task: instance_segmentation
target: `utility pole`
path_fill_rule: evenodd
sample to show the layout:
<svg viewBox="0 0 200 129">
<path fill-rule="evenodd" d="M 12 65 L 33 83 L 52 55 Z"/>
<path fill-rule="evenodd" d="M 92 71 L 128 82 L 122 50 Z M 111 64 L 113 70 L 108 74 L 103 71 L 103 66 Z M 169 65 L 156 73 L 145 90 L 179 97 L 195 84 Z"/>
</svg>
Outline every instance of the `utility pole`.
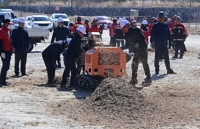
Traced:
<svg viewBox="0 0 200 129">
<path fill-rule="evenodd" d="M 22 16 L 22 0 L 20 0 L 21 8 L 21 18 Z"/>
<path fill-rule="evenodd" d="M 50 14 L 50 0 L 49 1 L 49 5 L 48 10 L 48 14 Z"/>
</svg>

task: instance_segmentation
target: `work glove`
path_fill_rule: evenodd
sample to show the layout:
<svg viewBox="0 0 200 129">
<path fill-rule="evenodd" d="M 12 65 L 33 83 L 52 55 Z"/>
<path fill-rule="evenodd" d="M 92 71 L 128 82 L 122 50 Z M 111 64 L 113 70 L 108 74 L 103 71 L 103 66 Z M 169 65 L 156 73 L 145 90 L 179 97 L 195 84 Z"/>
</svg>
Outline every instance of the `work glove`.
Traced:
<svg viewBox="0 0 200 129">
<path fill-rule="evenodd" d="M 134 56 L 134 53 L 125 52 L 127 53 L 125 54 L 128 54 L 130 56 Z"/>
<path fill-rule="evenodd" d="M 135 48 L 138 48 L 139 46 L 138 42 L 137 44 L 136 42 L 134 45 Z"/>
<path fill-rule="evenodd" d="M 1 56 L 4 60 L 6 57 L 5 53 L 1 53 Z"/>
</svg>

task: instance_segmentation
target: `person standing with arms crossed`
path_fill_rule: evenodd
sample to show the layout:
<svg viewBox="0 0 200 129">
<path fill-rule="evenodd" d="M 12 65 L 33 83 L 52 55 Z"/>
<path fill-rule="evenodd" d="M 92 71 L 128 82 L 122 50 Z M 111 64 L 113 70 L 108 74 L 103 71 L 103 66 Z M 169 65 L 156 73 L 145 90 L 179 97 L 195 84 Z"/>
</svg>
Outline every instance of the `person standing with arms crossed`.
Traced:
<svg viewBox="0 0 200 129">
<path fill-rule="evenodd" d="M 25 19 L 21 17 L 19 19 L 19 24 L 18 28 L 13 30 L 12 33 L 12 42 L 15 55 L 15 76 L 18 77 L 19 77 L 19 63 L 21 60 L 21 72 L 22 76 L 25 76 L 26 74 L 26 70 L 27 54 L 29 46 L 29 36 L 27 30 L 24 30 Z"/>
</svg>

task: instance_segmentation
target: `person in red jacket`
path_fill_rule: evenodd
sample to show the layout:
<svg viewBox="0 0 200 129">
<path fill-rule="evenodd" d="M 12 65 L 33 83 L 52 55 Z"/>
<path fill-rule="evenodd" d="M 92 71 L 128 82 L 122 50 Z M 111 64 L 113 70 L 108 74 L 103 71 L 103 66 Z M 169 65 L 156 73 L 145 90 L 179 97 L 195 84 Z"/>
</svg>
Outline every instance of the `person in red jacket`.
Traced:
<svg viewBox="0 0 200 129">
<path fill-rule="evenodd" d="M 72 29 L 73 34 L 75 32 L 76 32 L 77 27 L 80 25 L 84 25 L 81 21 L 81 17 L 77 17 L 77 21 L 74 25 Z"/>
<path fill-rule="evenodd" d="M 12 53 L 12 48 L 10 38 L 8 34 L 9 30 L 8 27 L 11 23 L 9 19 L 5 19 L 4 21 L 3 19 L 3 25 L 1 29 L 0 30 L 0 51 L 2 63 L 1 75 L 0 79 L 1 85 L 8 85 L 7 81 L 6 83 L 6 77 L 8 69 L 9 71 L 11 57 Z"/>
<path fill-rule="evenodd" d="M 147 44 L 149 44 L 149 42 L 148 38 L 150 35 L 150 29 L 148 28 L 148 24 L 147 20 L 143 20 L 141 26 L 141 28 L 140 28 L 145 38 Z"/>
<path fill-rule="evenodd" d="M 181 22 L 181 20 L 182 20 L 180 16 L 177 16 L 176 20 L 176 24 L 174 24 L 172 31 L 172 35 L 173 41 L 175 44 L 175 56 L 174 54 L 173 58 L 178 58 L 178 51 L 180 48 L 180 57 L 179 57 L 180 59 L 183 58 L 183 55 L 185 51 L 185 46 L 184 42 L 188 36 L 187 31 L 185 27 Z"/>
<path fill-rule="evenodd" d="M 172 22 L 171 18 L 168 18 L 167 21 L 170 31 L 171 35 L 172 33 L 174 23 Z M 174 49 L 174 45 L 170 43 L 169 44 L 169 48 L 170 50 L 172 46 Z"/>
<path fill-rule="evenodd" d="M 100 34 L 100 27 L 97 23 L 98 19 L 94 18 L 92 22 L 92 24 L 89 29 L 89 32 L 99 32 Z"/>
<path fill-rule="evenodd" d="M 117 19 L 115 18 L 113 18 L 113 23 L 110 25 L 109 30 L 110 39 L 110 43 L 112 46 L 116 46 L 116 35 L 115 30 L 118 24 L 117 23 Z"/>
</svg>

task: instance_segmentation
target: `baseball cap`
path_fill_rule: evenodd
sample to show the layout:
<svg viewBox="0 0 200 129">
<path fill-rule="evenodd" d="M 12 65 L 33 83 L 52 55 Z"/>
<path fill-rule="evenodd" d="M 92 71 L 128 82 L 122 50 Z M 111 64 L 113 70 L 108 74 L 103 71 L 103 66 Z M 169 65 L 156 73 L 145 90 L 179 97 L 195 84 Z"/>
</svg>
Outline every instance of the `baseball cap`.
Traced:
<svg viewBox="0 0 200 129">
<path fill-rule="evenodd" d="M 20 17 L 18 21 L 18 22 L 23 23 L 25 23 L 25 19 L 22 17 Z"/>
<path fill-rule="evenodd" d="M 163 11 L 160 11 L 158 14 L 158 18 L 165 18 L 165 15 Z"/>
<path fill-rule="evenodd" d="M 4 23 L 12 24 L 10 20 L 11 19 L 4 19 L 3 22 Z"/>
<path fill-rule="evenodd" d="M 77 31 L 82 32 L 80 33 L 86 34 L 86 29 L 83 25 L 79 25 L 77 28 Z"/>
<path fill-rule="evenodd" d="M 120 23 L 120 25 L 121 29 L 127 25 L 128 24 L 130 23 L 126 20 L 122 20 Z"/>
<path fill-rule="evenodd" d="M 61 17 L 60 16 L 57 20 L 57 22 L 63 22 L 63 18 Z"/>
<path fill-rule="evenodd" d="M 77 18 L 77 21 L 81 21 L 81 17 L 79 15 Z"/>
</svg>

